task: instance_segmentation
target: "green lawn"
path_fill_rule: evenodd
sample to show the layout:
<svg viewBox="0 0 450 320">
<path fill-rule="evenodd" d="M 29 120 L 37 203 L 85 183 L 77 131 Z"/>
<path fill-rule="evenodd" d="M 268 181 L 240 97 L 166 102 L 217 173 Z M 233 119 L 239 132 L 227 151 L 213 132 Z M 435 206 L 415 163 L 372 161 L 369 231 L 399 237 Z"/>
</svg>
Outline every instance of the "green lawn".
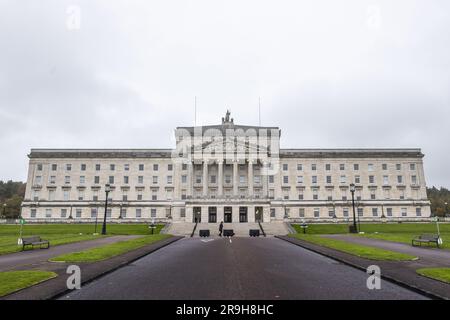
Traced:
<svg viewBox="0 0 450 320">
<path fill-rule="evenodd" d="M 11 293 L 21 289 L 29 287 L 41 282 L 57 276 L 57 274 L 53 272 L 45 271 L 39 271 L 27 270 L 25 271 L 14 271 L 0 272 L 0 297 Z"/>
<path fill-rule="evenodd" d="M 50 259 L 50 261 L 55 262 L 92 262 L 104 260 L 127 252 L 164 239 L 171 237 L 171 235 L 163 234 L 157 234 L 155 235 L 150 235 L 126 241 L 122 241 L 115 243 L 94 248 L 62 255 Z"/>
<path fill-rule="evenodd" d="M 418 274 L 431 278 L 445 282 L 450 284 L 450 268 L 422 268 L 422 269 L 415 270 Z"/>
<path fill-rule="evenodd" d="M 92 224 L 25 224 L 23 227 L 23 236 L 40 235 L 42 238 L 50 241 L 51 246 L 95 239 L 101 237 L 101 235 L 92 235 L 96 227 Z M 20 251 L 22 246 L 17 246 L 17 242 L 20 226 L 18 225 L 0 225 L 0 255 Z M 107 235 L 147 235 L 151 232 L 147 224 L 107 224 Z M 159 233 L 164 225 L 157 225 L 154 231 L 155 235 Z M 101 233 L 101 222 L 97 226 L 97 232 Z"/>
<path fill-rule="evenodd" d="M 417 258 L 410 255 L 387 250 L 356 244 L 350 243 L 345 241 L 320 237 L 321 236 L 315 235 L 291 234 L 288 236 L 295 238 L 340 251 L 360 257 L 373 260 L 384 260 L 395 261 L 412 260 Z"/>
<path fill-rule="evenodd" d="M 369 223 L 365 224 L 361 224 L 361 231 L 365 233 L 358 236 L 404 243 L 411 244 L 411 240 L 415 237 L 423 233 L 437 233 L 436 227 L 436 223 L 388 223 L 375 224 Z M 348 224 L 309 224 L 307 230 L 307 234 L 343 234 L 348 233 Z M 440 223 L 440 233 L 443 240 L 443 248 L 450 249 L 450 223 Z M 297 223 L 296 225 L 292 225 L 298 233 L 303 233 L 302 229 Z"/>
</svg>

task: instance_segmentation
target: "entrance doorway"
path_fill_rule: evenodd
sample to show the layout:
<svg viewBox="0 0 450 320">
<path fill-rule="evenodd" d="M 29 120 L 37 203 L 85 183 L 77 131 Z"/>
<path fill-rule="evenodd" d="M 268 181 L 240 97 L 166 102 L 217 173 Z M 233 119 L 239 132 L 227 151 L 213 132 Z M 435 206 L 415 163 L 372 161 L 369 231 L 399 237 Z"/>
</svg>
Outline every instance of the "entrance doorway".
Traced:
<svg viewBox="0 0 450 320">
<path fill-rule="evenodd" d="M 248 210 L 248 208 L 246 207 L 239 207 L 239 222 L 244 223 L 248 222 L 247 216 Z"/>
<path fill-rule="evenodd" d="M 261 207 L 255 207 L 255 221 L 258 222 L 262 222 L 263 220 L 263 208 Z"/>
<path fill-rule="evenodd" d="M 193 222 L 196 223 L 196 222 L 201 223 L 201 207 L 193 207 Z"/>
<path fill-rule="evenodd" d="M 231 223 L 232 221 L 232 207 L 224 207 L 224 222 L 227 223 Z"/>
<path fill-rule="evenodd" d="M 208 207 L 208 222 L 211 223 L 216 223 L 217 221 L 217 207 Z"/>
</svg>

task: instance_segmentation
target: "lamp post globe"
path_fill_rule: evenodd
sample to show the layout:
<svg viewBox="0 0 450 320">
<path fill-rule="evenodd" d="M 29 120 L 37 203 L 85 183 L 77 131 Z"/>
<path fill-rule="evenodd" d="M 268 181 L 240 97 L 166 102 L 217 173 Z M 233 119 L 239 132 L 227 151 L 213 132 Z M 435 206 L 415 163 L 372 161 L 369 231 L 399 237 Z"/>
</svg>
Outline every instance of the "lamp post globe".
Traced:
<svg viewBox="0 0 450 320">
<path fill-rule="evenodd" d="M 107 213 L 108 199 L 108 195 L 111 190 L 111 188 L 110 184 L 106 184 L 105 187 L 105 196 L 106 194 L 105 201 L 105 206 L 104 217 L 102 229 L 102 235 L 106 235 L 106 221 Z"/>
</svg>

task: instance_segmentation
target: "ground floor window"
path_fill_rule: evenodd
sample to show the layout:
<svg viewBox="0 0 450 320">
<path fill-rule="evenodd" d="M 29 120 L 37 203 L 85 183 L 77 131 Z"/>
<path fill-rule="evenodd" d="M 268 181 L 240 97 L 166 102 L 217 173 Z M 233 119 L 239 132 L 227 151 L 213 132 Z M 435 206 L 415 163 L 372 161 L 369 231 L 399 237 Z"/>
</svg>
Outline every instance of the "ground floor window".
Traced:
<svg viewBox="0 0 450 320">
<path fill-rule="evenodd" d="M 275 218 L 275 214 L 276 214 L 275 208 L 271 208 L 270 211 L 270 216 L 273 218 Z"/>
<path fill-rule="evenodd" d="M 392 215 L 392 208 L 388 208 L 386 209 L 387 211 L 387 216 L 391 217 Z"/>
<path fill-rule="evenodd" d="M 151 217 L 156 217 L 156 210 L 157 209 L 153 208 L 151 210 Z"/>
<path fill-rule="evenodd" d="M 216 223 L 217 221 L 217 207 L 208 207 L 208 222 L 211 223 Z"/>
<path fill-rule="evenodd" d="M 224 207 L 224 222 L 227 223 L 231 223 L 232 221 L 232 207 Z"/>
<path fill-rule="evenodd" d="M 239 222 L 244 223 L 248 221 L 247 216 L 248 211 L 247 209 L 249 208 L 245 207 L 239 207 Z"/>
<path fill-rule="evenodd" d="M 416 208 L 416 216 L 420 217 L 421 216 L 422 216 L 421 208 L 419 207 L 420 208 Z"/>
</svg>

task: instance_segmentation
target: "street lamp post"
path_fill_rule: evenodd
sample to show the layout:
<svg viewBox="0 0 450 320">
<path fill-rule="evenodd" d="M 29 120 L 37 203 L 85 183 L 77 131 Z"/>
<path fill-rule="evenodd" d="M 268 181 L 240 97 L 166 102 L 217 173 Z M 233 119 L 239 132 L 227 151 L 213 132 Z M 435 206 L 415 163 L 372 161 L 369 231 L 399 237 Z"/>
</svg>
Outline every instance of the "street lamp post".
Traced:
<svg viewBox="0 0 450 320">
<path fill-rule="evenodd" d="M 353 229 L 352 231 L 353 233 L 357 233 L 356 217 L 355 208 L 354 194 L 355 192 L 355 186 L 352 182 L 350 185 L 350 190 L 352 197 L 353 216 Z"/>
<path fill-rule="evenodd" d="M 106 235 L 106 221 L 107 213 L 108 199 L 108 195 L 111 190 L 110 184 L 106 184 L 105 187 L 105 195 L 106 193 L 105 206 L 104 217 L 102 229 L 102 235 Z"/>
<path fill-rule="evenodd" d="M 3 209 L 2 218 L 6 218 L 6 209 L 7 205 L 5 202 L 3 205 Z"/>
</svg>

